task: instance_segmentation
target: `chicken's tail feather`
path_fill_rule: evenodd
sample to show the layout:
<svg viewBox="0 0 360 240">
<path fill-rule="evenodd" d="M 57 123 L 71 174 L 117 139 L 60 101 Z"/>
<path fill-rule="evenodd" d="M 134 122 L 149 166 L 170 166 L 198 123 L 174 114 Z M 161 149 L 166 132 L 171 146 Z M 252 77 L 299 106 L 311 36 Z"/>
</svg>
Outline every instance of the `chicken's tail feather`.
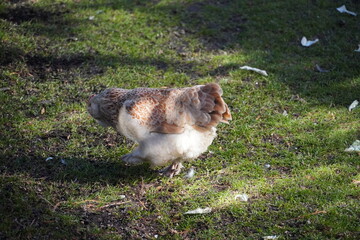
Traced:
<svg viewBox="0 0 360 240">
<path fill-rule="evenodd" d="M 203 86 L 199 88 L 198 94 L 201 106 L 201 111 L 210 115 L 210 121 L 204 122 L 199 124 L 199 128 L 200 127 L 207 129 L 217 125 L 220 122 L 228 123 L 229 120 L 233 120 L 229 109 L 222 97 L 223 92 L 221 88 L 218 84 L 214 83 L 210 83 Z"/>
</svg>

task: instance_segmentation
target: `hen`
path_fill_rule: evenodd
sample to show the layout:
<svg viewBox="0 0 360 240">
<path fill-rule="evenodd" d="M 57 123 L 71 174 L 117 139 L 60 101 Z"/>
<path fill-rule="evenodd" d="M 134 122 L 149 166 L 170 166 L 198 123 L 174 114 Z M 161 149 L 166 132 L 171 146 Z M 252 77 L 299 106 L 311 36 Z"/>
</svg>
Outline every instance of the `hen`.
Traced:
<svg viewBox="0 0 360 240">
<path fill-rule="evenodd" d="M 184 88 L 168 89 L 137 88 L 132 90 L 117 88 L 107 89 L 97 95 L 90 97 L 88 104 L 88 110 L 90 114 L 101 125 L 105 127 L 113 127 L 116 131 L 140 145 L 132 152 L 121 157 L 123 161 L 130 164 L 137 164 L 149 161 L 153 167 L 172 164 L 161 172 L 165 175 L 172 177 L 181 171 L 183 161 L 188 161 L 196 158 L 206 150 L 216 136 L 216 126 L 221 122 L 228 123 L 232 118 L 228 107 L 222 98 L 222 90 L 218 84 L 211 83 L 204 85 Z"/>
</svg>

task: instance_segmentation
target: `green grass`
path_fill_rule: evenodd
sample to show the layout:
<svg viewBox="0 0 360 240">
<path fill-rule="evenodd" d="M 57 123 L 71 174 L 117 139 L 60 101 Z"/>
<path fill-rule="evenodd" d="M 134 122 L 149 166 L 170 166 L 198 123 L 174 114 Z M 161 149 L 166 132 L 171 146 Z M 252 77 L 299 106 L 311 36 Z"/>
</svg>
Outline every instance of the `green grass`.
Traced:
<svg viewBox="0 0 360 240">
<path fill-rule="evenodd" d="M 360 43 L 359 18 L 337 12 L 336 8 L 345 3 L 348 9 L 360 14 L 359 1 L 281 1 L 171 0 L 153 1 L 137 0 L 51 1 L 47 0 L 29 1 L 6 1 L 0 4 L 0 151 L 0 239 L 156 239 L 260 239 L 264 236 L 277 235 L 281 239 L 359 239 L 359 187 L 353 180 L 359 181 L 359 154 L 343 152 L 345 148 L 360 137 L 360 107 L 349 112 L 347 108 L 353 100 L 360 98 L 360 54 L 354 51 Z M 170 179 L 160 177 L 148 165 L 128 167 L 121 162 L 120 156 L 131 151 L 135 145 L 109 129 L 105 129 L 96 124 L 86 111 L 86 102 L 89 96 L 108 87 L 182 87 L 218 81 L 224 90 L 224 98 L 232 110 L 233 120 L 229 125 L 220 125 L 217 138 L 207 152 L 194 162 L 184 164 L 186 168 L 196 167 L 196 176 L 186 180 L 183 175 Z M 238 69 L 245 64 L 268 71 L 269 77 Z M 212 207 L 213 212 L 205 215 L 183 215 L 198 207 Z M 320 42 L 308 48 L 300 46 L 302 36 L 312 39 L 319 38 Z M 235 194 L 249 194 L 249 202 L 235 200 Z M 331 72 L 321 73 L 314 70 L 316 63 Z"/>
</svg>

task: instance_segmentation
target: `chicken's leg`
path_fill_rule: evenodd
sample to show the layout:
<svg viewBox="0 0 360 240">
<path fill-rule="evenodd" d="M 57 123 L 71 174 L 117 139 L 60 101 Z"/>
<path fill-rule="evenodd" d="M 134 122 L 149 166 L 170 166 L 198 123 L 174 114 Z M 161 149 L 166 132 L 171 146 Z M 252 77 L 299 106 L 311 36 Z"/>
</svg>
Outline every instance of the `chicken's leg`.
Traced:
<svg viewBox="0 0 360 240">
<path fill-rule="evenodd" d="M 137 149 L 135 149 L 132 153 L 126 154 L 121 157 L 122 161 L 123 161 L 127 164 L 132 165 L 138 165 L 144 162 L 144 161 L 141 155 L 139 150 Z"/>
<path fill-rule="evenodd" d="M 176 175 L 177 175 L 181 172 L 181 168 L 183 168 L 183 166 L 181 162 L 175 162 L 170 165 L 170 166 L 163 169 L 158 172 L 162 175 L 168 176 L 167 177 L 171 178 Z"/>
</svg>

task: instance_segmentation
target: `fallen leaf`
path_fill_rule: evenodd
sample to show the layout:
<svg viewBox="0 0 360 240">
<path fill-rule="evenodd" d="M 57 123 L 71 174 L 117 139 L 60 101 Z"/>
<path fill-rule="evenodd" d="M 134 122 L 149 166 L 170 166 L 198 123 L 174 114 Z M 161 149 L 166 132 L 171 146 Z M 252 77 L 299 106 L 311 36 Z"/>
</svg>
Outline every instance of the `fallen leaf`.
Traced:
<svg viewBox="0 0 360 240">
<path fill-rule="evenodd" d="M 212 208 L 208 207 L 204 208 L 197 208 L 197 209 L 185 212 L 184 214 L 206 214 L 211 212 L 212 210 Z"/>
<path fill-rule="evenodd" d="M 46 111 L 44 107 L 42 108 L 41 109 L 40 113 L 41 115 L 45 114 Z"/>
<path fill-rule="evenodd" d="M 243 66 L 239 68 L 245 70 L 253 71 L 265 76 L 268 76 L 267 72 L 263 70 L 260 69 L 247 66 Z"/>
<path fill-rule="evenodd" d="M 355 12 L 349 11 L 348 11 L 345 5 L 343 5 L 337 8 L 336 9 L 341 13 L 346 13 L 354 16 L 358 16 L 357 15 Z"/>
<path fill-rule="evenodd" d="M 301 40 L 301 45 L 307 47 L 308 47 L 314 44 L 319 41 L 319 39 L 311 40 L 306 40 L 308 39 L 304 36 Z"/>
</svg>

